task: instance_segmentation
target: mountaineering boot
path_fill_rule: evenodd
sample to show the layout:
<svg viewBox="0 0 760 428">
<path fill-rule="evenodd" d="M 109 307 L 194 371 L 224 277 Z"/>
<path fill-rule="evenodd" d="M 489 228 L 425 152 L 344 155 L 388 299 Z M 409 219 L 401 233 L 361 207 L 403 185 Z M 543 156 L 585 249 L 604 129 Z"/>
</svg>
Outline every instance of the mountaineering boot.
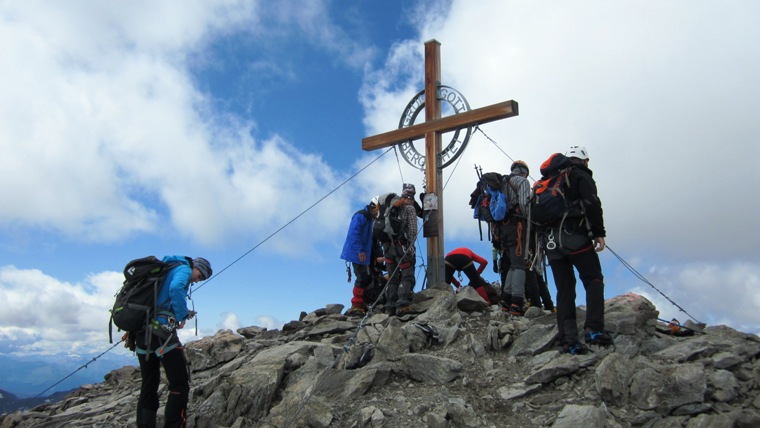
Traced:
<svg viewBox="0 0 760 428">
<path fill-rule="evenodd" d="M 525 312 L 525 310 L 523 306 L 515 304 L 512 304 L 509 309 L 508 311 L 509 315 L 514 316 L 524 316 Z"/>
<path fill-rule="evenodd" d="M 511 305 L 509 309 L 509 314 L 513 316 L 523 316 L 525 313 L 525 301 L 523 297 L 516 296 L 512 296 L 511 301 Z"/>
<path fill-rule="evenodd" d="M 591 351 L 584 345 L 579 342 L 571 345 L 567 344 L 563 345 L 563 353 L 567 353 L 573 355 L 585 355 Z"/>
<path fill-rule="evenodd" d="M 344 314 L 347 316 L 364 316 L 366 313 L 366 311 L 363 307 L 353 306 Z"/>
<path fill-rule="evenodd" d="M 157 411 L 143 408 L 138 408 L 137 415 L 136 424 L 138 428 L 156 428 L 156 421 Z"/>
<path fill-rule="evenodd" d="M 604 346 L 613 344 L 613 340 L 611 336 L 607 332 L 601 331 L 586 330 L 584 337 L 585 342 L 588 344 L 600 345 Z"/>
</svg>

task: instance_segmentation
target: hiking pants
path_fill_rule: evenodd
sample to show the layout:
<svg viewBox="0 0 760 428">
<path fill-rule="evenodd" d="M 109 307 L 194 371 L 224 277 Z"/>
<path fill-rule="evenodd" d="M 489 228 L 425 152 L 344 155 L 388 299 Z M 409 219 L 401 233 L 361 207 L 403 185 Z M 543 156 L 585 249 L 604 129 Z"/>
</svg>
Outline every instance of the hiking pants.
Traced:
<svg viewBox="0 0 760 428">
<path fill-rule="evenodd" d="M 366 304 L 364 296 L 366 290 L 372 282 L 372 277 L 370 272 L 372 268 L 371 265 L 364 265 L 356 263 L 352 263 L 353 269 L 355 276 L 355 281 L 353 291 L 353 296 L 351 300 L 352 307 L 357 307 L 364 308 Z"/>
<path fill-rule="evenodd" d="M 445 258 L 445 272 L 444 281 L 448 284 L 450 284 L 455 272 L 463 272 L 467 277 L 471 285 L 476 287 L 481 285 L 479 279 L 480 275 L 478 275 L 477 270 L 474 265 L 474 262 L 467 256 L 463 254 L 453 254 Z"/>
<path fill-rule="evenodd" d="M 572 345 L 578 342 L 579 338 L 576 316 L 576 306 L 575 302 L 576 294 L 576 278 L 573 268 L 577 269 L 581 281 L 585 289 L 587 313 L 584 328 L 596 331 L 604 331 L 604 286 L 600 260 L 592 245 L 582 250 L 571 253 L 555 251 L 547 251 L 549 262 L 557 289 L 557 320 L 560 340 L 564 343 Z"/>
<path fill-rule="evenodd" d="M 461 254 L 453 254 L 445 257 L 445 271 L 444 280 L 447 284 L 451 284 L 455 272 L 463 271 L 469 281 L 469 285 L 474 288 L 483 299 L 491 305 L 492 301 L 488 295 L 487 289 L 483 286 L 487 285 L 486 281 L 478 274 L 473 262 L 468 256 Z"/>
<path fill-rule="evenodd" d="M 531 270 L 526 270 L 525 288 L 525 292 L 527 300 L 529 301 L 531 306 L 541 307 L 541 298 L 537 280 L 537 276 L 535 271 Z"/>
<path fill-rule="evenodd" d="M 189 393 L 189 377 L 188 370 L 182 346 L 171 350 L 159 358 L 153 353 L 148 357 L 144 354 L 138 354 L 142 380 L 141 389 L 137 409 L 137 427 L 156 427 L 155 415 L 159 407 L 158 390 L 161 378 L 160 367 L 163 366 L 168 382 L 168 396 L 165 408 L 165 427 L 185 427 L 187 406 Z"/>
<path fill-rule="evenodd" d="M 525 220 L 514 216 L 510 216 L 508 221 L 504 223 L 500 226 L 502 235 L 501 241 L 503 245 L 507 245 L 503 248 L 503 254 L 508 255 L 509 266 L 502 265 L 502 299 L 507 303 L 513 303 L 520 306 L 524 303 L 525 293 L 526 265 L 525 258 L 526 253 L 525 242 Z"/>
<path fill-rule="evenodd" d="M 543 309 L 548 310 L 554 309 L 554 304 L 548 287 L 542 275 L 534 270 L 526 270 L 526 281 L 525 285 L 526 293 L 530 301 L 532 306 L 542 307 L 543 303 Z"/>
<path fill-rule="evenodd" d="M 386 263 L 388 272 L 390 276 L 388 281 L 387 290 L 387 305 L 395 308 L 407 306 L 411 301 L 412 293 L 415 283 L 415 252 L 413 248 L 406 252 L 407 248 L 399 242 L 384 244 Z"/>
<path fill-rule="evenodd" d="M 540 298 L 544 309 L 551 310 L 555 308 L 548 285 L 544 278 L 543 274 L 539 274 L 538 272 L 534 272 L 536 276 L 536 279 Z"/>
</svg>

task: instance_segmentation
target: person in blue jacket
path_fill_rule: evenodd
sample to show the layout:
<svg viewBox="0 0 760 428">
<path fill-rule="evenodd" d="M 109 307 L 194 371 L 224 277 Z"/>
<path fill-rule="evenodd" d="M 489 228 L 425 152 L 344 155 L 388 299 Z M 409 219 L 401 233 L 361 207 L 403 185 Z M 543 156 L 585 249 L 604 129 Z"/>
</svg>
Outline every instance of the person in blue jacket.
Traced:
<svg viewBox="0 0 760 428">
<path fill-rule="evenodd" d="M 183 329 L 186 320 L 194 316 L 196 312 L 188 310 L 186 301 L 188 289 L 191 284 L 208 279 L 213 273 L 208 261 L 203 258 L 192 259 L 181 256 L 165 256 L 162 261 L 177 264 L 167 274 L 157 296 L 158 312 L 149 327 L 151 335 L 137 334 L 136 351 L 140 366 L 142 382 L 137 409 L 137 427 L 156 427 L 156 416 L 159 406 L 158 390 L 160 382 L 160 367 L 163 366 L 168 382 L 168 396 L 165 409 L 165 427 L 185 427 L 186 413 L 189 391 L 189 373 L 182 346 L 176 333 L 176 329 Z"/>
<path fill-rule="evenodd" d="M 347 235 L 340 258 L 352 264 L 355 280 L 351 302 L 352 306 L 345 314 L 359 316 L 366 314 L 365 292 L 372 284 L 376 270 L 377 256 L 374 250 L 372 230 L 373 222 L 379 211 L 377 195 L 371 202 L 352 216 Z"/>
</svg>

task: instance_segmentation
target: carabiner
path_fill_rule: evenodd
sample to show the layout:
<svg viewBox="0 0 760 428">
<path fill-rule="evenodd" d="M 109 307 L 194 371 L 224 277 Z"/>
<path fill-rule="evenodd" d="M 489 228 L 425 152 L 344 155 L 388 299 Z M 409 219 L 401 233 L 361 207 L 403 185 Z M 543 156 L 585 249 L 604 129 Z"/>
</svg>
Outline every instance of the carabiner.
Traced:
<svg viewBox="0 0 760 428">
<path fill-rule="evenodd" d="M 557 245 L 555 241 L 554 233 L 554 229 L 551 229 L 548 236 L 547 237 L 548 243 L 547 241 L 546 247 L 548 250 L 552 250 L 556 249 Z"/>
</svg>

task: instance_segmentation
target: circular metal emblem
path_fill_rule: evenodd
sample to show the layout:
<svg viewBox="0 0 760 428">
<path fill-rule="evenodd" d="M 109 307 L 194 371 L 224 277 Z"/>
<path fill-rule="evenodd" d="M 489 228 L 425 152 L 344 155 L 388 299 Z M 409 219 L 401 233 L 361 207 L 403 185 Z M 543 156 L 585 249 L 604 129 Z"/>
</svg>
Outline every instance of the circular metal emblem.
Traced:
<svg viewBox="0 0 760 428">
<path fill-rule="evenodd" d="M 448 144 L 442 149 L 440 156 L 441 168 L 445 168 L 458 158 L 467 146 L 472 132 L 472 126 L 455 130 Z M 451 111 L 455 114 L 470 110 L 470 106 L 462 94 L 453 88 L 441 84 L 437 89 L 436 98 L 446 103 L 441 109 Z M 414 125 L 417 117 L 425 107 L 425 92 L 424 90 L 415 95 L 403 111 L 399 124 L 400 129 Z M 400 143 L 402 157 L 412 166 L 424 171 L 426 163 L 425 150 L 421 152 L 416 149 L 412 140 Z M 460 133 L 465 130 L 464 136 L 460 140 Z"/>
</svg>

